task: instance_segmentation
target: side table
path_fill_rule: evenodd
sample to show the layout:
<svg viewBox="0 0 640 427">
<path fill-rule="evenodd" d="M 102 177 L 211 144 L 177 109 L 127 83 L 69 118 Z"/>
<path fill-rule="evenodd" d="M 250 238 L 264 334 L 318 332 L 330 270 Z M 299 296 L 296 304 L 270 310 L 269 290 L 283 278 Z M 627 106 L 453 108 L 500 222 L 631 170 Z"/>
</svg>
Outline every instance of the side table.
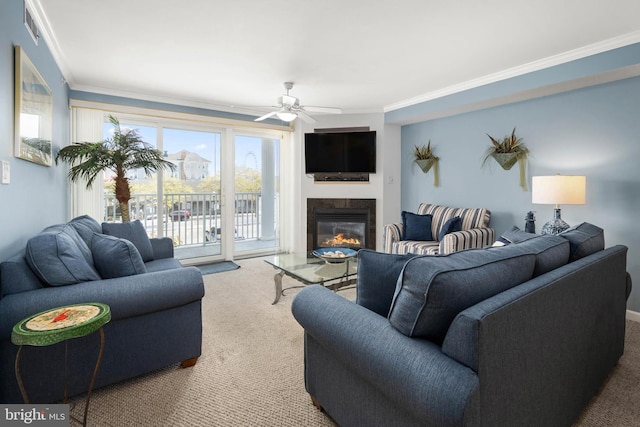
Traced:
<svg viewBox="0 0 640 427">
<path fill-rule="evenodd" d="M 81 421 L 72 416 L 70 417 L 86 426 L 87 417 L 91 394 L 104 350 L 104 336 L 103 325 L 109 322 L 111 318 L 110 306 L 100 303 L 81 303 L 56 308 L 35 314 L 20 321 L 14 326 L 11 337 L 12 343 L 19 346 L 15 363 L 16 378 L 25 403 L 30 404 L 22 379 L 20 368 L 21 353 L 24 345 L 35 346 L 46 346 L 65 341 L 64 403 L 67 403 L 67 341 L 71 339 L 86 336 L 96 331 L 100 332 L 100 346 L 96 363 L 87 393 L 83 420 Z"/>
</svg>

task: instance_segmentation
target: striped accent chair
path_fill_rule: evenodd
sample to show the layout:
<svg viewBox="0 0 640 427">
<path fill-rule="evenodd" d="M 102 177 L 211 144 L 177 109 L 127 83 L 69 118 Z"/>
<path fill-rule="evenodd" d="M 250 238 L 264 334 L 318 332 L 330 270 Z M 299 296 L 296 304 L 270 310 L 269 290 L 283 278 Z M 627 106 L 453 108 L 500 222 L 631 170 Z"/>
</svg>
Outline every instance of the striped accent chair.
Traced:
<svg viewBox="0 0 640 427">
<path fill-rule="evenodd" d="M 416 214 L 423 215 L 432 214 L 432 234 L 436 240 L 438 233 L 447 220 L 457 216 L 461 217 L 462 222 L 461 231 L 453 232 L 445 235 L 442 241 L 435 240 L 431 241 L 417 241 L 403 240 L 403 223 L 385 224 L 384 229 L 384 252 L 398 254 L 443 255 L 467 249 L 490 246 L 495 241 L 495 230 L 489 227 L 491 212 L 485 208 L 455 208 L 438 205 L 421 203 Z"/>
</svg>

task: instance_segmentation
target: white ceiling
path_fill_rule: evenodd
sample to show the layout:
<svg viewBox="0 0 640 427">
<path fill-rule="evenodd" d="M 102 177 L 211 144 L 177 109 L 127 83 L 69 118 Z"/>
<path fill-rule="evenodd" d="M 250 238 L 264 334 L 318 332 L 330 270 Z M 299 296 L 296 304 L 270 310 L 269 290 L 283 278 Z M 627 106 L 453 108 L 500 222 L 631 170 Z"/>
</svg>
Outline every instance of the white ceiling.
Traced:
<svg viewBox="0 0 640 427">
<path fill-rule="evenodd" d="M 72 89 L 235 111 L 241 106 L 271 106 L 284 91 L 283 81 L 296 82 L 291 94 L 300 98 L 303 105 L 340 107 L 347 112 L 368 112 L 389 110 L 481 83 L 485 83 L 601 51 L 640 41 L 640 0 L 461 0 L 457 1 L 411 0 L 226 0 L 27 0 L 40 23 L 46 40 Z"/>
</svg>

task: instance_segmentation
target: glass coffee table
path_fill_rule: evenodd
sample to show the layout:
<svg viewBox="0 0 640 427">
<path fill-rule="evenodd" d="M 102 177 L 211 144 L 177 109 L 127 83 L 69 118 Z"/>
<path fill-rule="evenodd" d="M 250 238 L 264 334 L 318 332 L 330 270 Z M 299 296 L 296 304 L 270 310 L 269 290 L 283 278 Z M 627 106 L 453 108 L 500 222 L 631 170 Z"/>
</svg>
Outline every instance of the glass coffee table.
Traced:
<svg viewBox="0 0 640 427">
<path fill-rule="evenodd" d="M 265 261 L 279 271 L 274 277 L 275 291 L 275 298 L 272 304 L 276 304 L 286 289 L 297 288 L 303 286 L 314 284 L 319 284 L 332 290 L 336 290 L 349 285 L 355 284 L 357 272 L 357 257 L 349 258 L 341 262 L 333 262 L 329 263 L 321 259 L 314 257 L 310 258 L 305 254 L 284 254 L 267 258 Z M 285 275 L 293 278 L 304 284 L 303 285 L 282 289 L 282 279 Z"/>
</svg>

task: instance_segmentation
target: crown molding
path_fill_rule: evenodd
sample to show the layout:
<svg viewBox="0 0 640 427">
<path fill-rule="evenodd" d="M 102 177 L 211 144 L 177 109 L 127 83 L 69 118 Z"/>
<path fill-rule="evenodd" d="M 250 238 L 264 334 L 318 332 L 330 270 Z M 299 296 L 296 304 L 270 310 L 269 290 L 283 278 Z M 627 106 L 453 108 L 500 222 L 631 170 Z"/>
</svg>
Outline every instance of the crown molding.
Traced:
<svg viewBox="0 0 640 427">
<path fill-rule="evenodd" d="M 530 89 L 462 105 L 447 109 L 438 110 L 390 121 L 388 123 L 402 126 L 420 122 L 428 121 L 495 107 L 553 95 L 621 80 L 640 76 L 640 64 L 629 66 L 563 82 L 551 84 L 533 89 Z"/>
<path fill-rule="evenodd" d="M 627 34 L 602 41 L 580 48 L 518 66 L 485 76 L 480 78 L 474 79 L 401 101 L 388 105 L 384 107 L 384 113 L 440 98 L 500 81 L 552 67 L 629 45 L 640 42 L 640 31 L 635 31 Z"/>
<path fill-rule="evenodd" d="M 58 42 L 52 27 L 41 4 L 41 0 L 24 0 L 27 6 L 29 7 L 38 26 L 41 34 L 65 80 L 70 86 L 73 84 L 74 80 L 72 72 L 68 67 L 67 62 L 64 57 L 63 52 Z"/>
</svg>

